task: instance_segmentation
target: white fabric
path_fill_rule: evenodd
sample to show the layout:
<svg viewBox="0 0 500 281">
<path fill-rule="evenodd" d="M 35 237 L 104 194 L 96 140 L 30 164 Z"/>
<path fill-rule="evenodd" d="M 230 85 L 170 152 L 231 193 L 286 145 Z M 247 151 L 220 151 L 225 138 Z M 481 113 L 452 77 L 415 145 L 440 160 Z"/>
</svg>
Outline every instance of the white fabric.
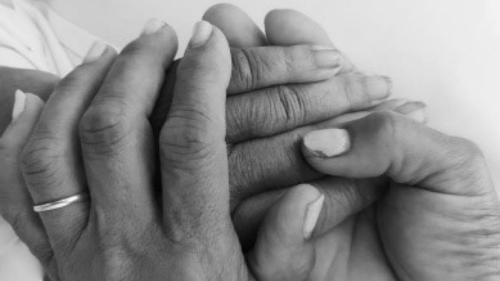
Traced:
<svg viewBox="0 0 500 281">
<path fill-rule="evenodd" d="M 15 0 L 8 5 L 0 5 L 0 65 L 12 67 L 38 70 L 48 72 L 62 77 L 71 71 L 74 67 L 80 63 L 91 45 L 97 38 L 74 26 L 43 6 L 35 7 L 27 3 Z M 42 280 L 43 272 L 37 261 L 31 254 L 25 245 L 20 241 L 7 222 L 0 217 L 0 281 L 37 281 Z"/>
</svg>

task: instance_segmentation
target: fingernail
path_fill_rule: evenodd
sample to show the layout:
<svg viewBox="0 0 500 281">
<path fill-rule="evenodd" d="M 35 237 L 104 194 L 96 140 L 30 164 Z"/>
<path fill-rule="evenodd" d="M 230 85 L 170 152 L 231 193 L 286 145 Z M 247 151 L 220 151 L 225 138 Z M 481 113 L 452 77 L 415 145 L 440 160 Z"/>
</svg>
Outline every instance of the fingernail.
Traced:
<svg viewBox="0 0 500 281">
<path fill-rule="evenodd" d="M 322 195 L 312 203 L 307 206 L 307 207 L 303 228 L 303 233 L 304 237 L 306 240 L 310 239 L 312 235 L 317 223 L 324 203 L 324 199 L 325 199 L 324 195 Z"/>
<path fill-rule="evenodd" d="M 408 103 L 403 105 L 395 109 L 394 111 L 414 120 L 421 123 L 425 123 L 427 122 L 427 118 L 426 114 L 425 109 L 427 105 L 425 103 L 421 102 L 410 102 Z"/>
<path fill-rule="evenodd" d="M 163 28 L 168 26 L 168 24 L 164 21 L 160 19 L 156 18 L 151 18 L 153 19 L 149 19 L 145 25 L 141 33 L 141 37 L 143 35 L 150 35 L 155 33 L 159 31 Z"/>
<path fill-rule="evenodd" d="M 339 52 L 333 48 L 329 47 L 317 46 L 313 46 L 312 49 L 315 59 L 317 67 L 321 69 L 336 69 L 336 68 L 340 69 L 342 65 L 343 60 L 343 56 Z"/>
<path fill-rule="evenodd" d="M 393 101 L 392 107 L 394 108 L 398 108 L 410 102 L 409 100 L 405 99 L 397 99 Z"/>
<path fill-rule="evenodd" d="M 328 158 L 338 156 L 346 152 L 350 149 L 351 144 L 349 135 L 347 131 L 343 129 L 325 129 L 311 132 L 306 135 L 303 140 L 303 143 L 308 152 L 315 156 L 323 158 Z"/>
<path fill-rule="evenodd" d="M 98 41 L 96 41 L 89 50 L 83 61 L 84 63 L 88 63 L 96 60 L 100 58 L 106 51 L 108 46 L 104 42 Z"/>
<path fill-rule="evenodd" d="M 16 90 L 15 95 L 15 99 L 12 114 L 12 123 L 16 121 L 21 115 L 25 109 L 26 107 L 26 95 L 23 91 L 19 90 Z"/>
<path fill-rule="evenodd" d="M 367 92 L 372 98 L 377 99 L 382 99 L 386 98 L 391 95 L 393 83 L 392 85 L 392 79 L 386 76 L 368 76 L 365 80 L 365 85 Z"/>
<path fill-rule="evenodd" d="M 210 38 L 212 34 L 213 30 L 213 26 L 209 23 L 205 21 L 199 21 L 194 27 L 193 32 L 188 48 L 191 49 L 197 48 L 202 46 L 206 44 Z"/>
<path fill-rule="evenodd" d="M 406 115 L 408 117 L 420 123 L 424 123 L 423 124 L 427 123 L 428 119 L 427 120 L 427 115 L 424 109 L 420 109 L 422 110 L 418 110 Z"/>
</svg>

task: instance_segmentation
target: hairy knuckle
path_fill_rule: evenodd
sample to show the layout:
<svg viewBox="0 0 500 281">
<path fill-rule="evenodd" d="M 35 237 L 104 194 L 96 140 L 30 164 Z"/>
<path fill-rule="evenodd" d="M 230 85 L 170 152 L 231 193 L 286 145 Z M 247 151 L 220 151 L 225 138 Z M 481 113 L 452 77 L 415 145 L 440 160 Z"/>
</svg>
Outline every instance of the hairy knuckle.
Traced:
<svg viewBox="0 0 500 281">
<path fill-rule="evenodd" d="M 83 145 L 92 152 L 96 154 L 108 154 L 114 152 L 123 142 L 129 134 L 130 132 L 129 128 L 130 126 L 127 121 L 125 110 L 122 106 L 111 103 L 100 104 L 93 107 L 85 114 L 80 123 L 80 137 Z"/>
</svg>

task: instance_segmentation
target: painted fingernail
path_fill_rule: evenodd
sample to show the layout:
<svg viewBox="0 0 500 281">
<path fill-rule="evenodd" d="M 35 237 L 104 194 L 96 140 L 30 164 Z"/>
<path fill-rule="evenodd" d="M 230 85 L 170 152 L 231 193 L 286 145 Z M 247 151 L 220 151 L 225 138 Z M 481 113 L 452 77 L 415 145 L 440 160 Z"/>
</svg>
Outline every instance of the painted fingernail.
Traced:
<svg viewBox="0 0 500 281">
<path fill-rule="evenodd" d="M 366 90 L 369 95 L 374 99 L 378 99 L 377 100 L 386 98 L 391 95 L 393 83 L 392 85 L 392 79 L 386 76 L 367 76 L 364 82 L 365 84 Z"/>
<path fill-rule="evenodd" d="M 163 28 L 168 26 L 168 24 L 164 21 L 160 19 L 156 18 L 151 18 L 153 19 L 149 19 L 145 25 L 141 33 L 141 37 L 143 35 L 150 35 L 155 33 L 159 31 Z"/>
<path fill-rule="evenodd" d="M 325 129 L 311 132 L 306 135 L 303 140 L 303 144 L 309 153 L 314 156 L 324 158 L 329 158 L 341 155 L 349 150 L 351 146 L 350 138 L 348 132 L 343 129 Z"/>
<path fill-rule="evenodd" d="M 26 95 L 23 91 L 19 90 L 16 90 L 15 95 L 15 99 L 13 108 L 12 113 L 12 123 L 16 121 L 21 115 L 25 109 L 26 107 Z"/>
<path fill-rule="evenodd" d="M 83 61 L 84 63 L 88 63 L 96 60 L 100 58 L 106 51 L 108 47 L 108 45 L 103 42 L 99 41 L 96 41 L 89 50 Z"/>
<path fill-rule="evenodd" d="M 205 21 L 199 21 L 194 27 L 192 36 L 190 40 L 188 48 L 191 49 L 197 48 L 205 45 L 211 37 L 213 30 L 213 26 L 209 23 Z"/>
<path fill-rule="evenodd" d="M 324 199 L 325 199 L 324 195 L 321 195 L 320 197 L 310 204 L 307 207 L 304 223 L 303 228 L 303 234 L 305 239 L 307 240 L 311 238 L 317 223 L 324 203 Z"/>
<path fill-rule="evenodd" d="M 312 49 L 316 63 L 317 67 L 321 69 L 339 69 L 342 67 L 343 57 L 338 51 L 333 48 L 329 47 L 317 46 L 313 46 Z"/>
</svg>

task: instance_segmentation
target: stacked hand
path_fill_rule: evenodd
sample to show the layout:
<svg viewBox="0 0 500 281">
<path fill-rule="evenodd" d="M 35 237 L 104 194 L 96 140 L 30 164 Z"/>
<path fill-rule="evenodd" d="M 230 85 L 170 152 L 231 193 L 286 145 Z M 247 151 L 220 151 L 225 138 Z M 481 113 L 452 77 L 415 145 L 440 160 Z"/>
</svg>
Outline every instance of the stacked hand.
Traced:
<svg viewBox="0 0 500 281">
<path fill-rule="evenodd" d="M 5 183 L 2 212 L 50 271 L 53 279 L 205 279 L 240 280 L 256 278 L 266 280 L 367 280 L 407 279 L 412 280 L 445 280 L 450 276 L 463 280 L 498 277 L 498 201 L 481 158 L 472 153 L 469 144 L 434 132 L 397 114 L 377 114 L 367 117 L 371 112 L 392 110 L 403 114 L 417 112 L 421 104 L 389 101 L 373 108 L 373 101 L 388 96 L 387 79 L 352 73 L 353 66 L 334 49 L 317 46 L 330 44 L 321 29 L 295 11 L 278 11 L 267 16 L 267 40 L 246 16 L 232 6 L 220 6 L 209 11 L 205 18 L 222 29 L 232 46 L 232 69 L 229 49 L 221 32 L 205 23 L 198 25 L 201 35 L 193 38 L 189 49 L 177 68 L 170 67 L 176 50 L 175 35 L 171 29 L 155 22 L 117 57 L 114 52 L 101 46 L 102 54 L 91 53 L 86 62 L 58 84 L 41 114 L 43 102 L 33 95 L 27 95 L 25 110 L 8 128 L 1 140 L 6 167 L 0 176 Z M 89 194 L 91 199 L 37 215 L 30 207 L 76 194 Z M 298 148 L 304 135 L 304 158 L 320 172 L 338 177 L 326 178 L 308 167 Z M 231 17 L 236 17 L 250 36 L 241 37 Z M 170 69 L 159 102 L 155 105 L 166 69 Z M 314 179 L 320 180 L 288 190 L 275 190 Z M 155 139 L 159 139 L 160 165 L 155 165 Z M 468 181 L 455 180 L 462 172 L 477 175 Z M 247 255 L 247 265 L 236 232 L 246 248 L 253 248 Z M 367 108 L 371 110 L 337 117 L 341 113 Z M 309 133 L 321 128 L 342 127 L 346 130 L 331 130 Z M 479 265 L 466 272 L 455 265 Z M 268 42 L 289 47 L 256 47 Z M 399 188 L 397 183 L 416 186 L 412 188 Z M 467 209 L 474 200 L 479 210 Z M 464 239 L 450 239 L 449 231 Z M 382 196 L 376 206 L 365 209 Z M 422 122 L 422 115 L 409 115 Z M 282 87 L 283 83 L 304 83 Z M 447 257 L 460 252 L 457 259 Z M 457 150 L 460 157 L 450 157 Z M 437 263 L 426 255 L 443 261 Z M 235 231 L 230 215 L 234 214 Z M 226 87 L 229 95 L 225 107 Z M 17 166 L 23 166 L 23 177 Z"/>
</svg>

